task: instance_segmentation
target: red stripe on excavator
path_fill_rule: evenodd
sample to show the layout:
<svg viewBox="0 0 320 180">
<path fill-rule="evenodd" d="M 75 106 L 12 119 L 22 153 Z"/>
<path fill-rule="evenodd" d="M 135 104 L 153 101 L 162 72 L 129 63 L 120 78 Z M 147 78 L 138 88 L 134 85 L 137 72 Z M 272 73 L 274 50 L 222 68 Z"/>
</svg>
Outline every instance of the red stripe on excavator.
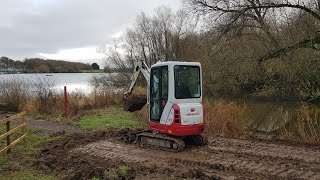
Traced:
<svg viewBox="0 0 320 180">
<path fill-rule="evenodd" d="M 157 122 L 154 122 L 150 121 L 149 124 L 151 129 L 157 131 L 167 134 L 168 134 L 169 129 L 172 132 L 169 134 L 176 136 L 185 136 L 198 135 L 203 133 L 205 125 L 205 123 L 201 124 L 191 125 L 181 125 L 180 107 L 176 104 L 174 104 L 172 108 L 174 109 L 174 120 L 172 124 L 170 125 L 161 124 Z M 177 123 L 176 121 L 177 119 Z"/>
<path fill-rule="evenodd" d="M 177 136 L 185 136 L 198 135 L 203 133 L 205 125 L 204 124 L 190 125 L 184 125 L 186 126 L 180 125 L 175 124 L 177 123 L 173 123 L 170 125 L 166 125 L 155 122 L 149 122 L 150 127 L 152 130 L 167 134 L 168 130 L 171 130 L 172 132 L 171 136 L 172 135 Z"/>
</svg>

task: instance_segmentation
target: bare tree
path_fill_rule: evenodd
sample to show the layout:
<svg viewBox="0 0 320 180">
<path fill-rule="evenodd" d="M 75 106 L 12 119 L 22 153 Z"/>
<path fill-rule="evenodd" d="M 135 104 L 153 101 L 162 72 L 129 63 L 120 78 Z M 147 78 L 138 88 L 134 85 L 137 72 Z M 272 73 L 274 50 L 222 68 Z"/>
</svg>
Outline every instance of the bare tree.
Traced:
<svg viewBox="0 0 320 180">
<path fill-rule="evenodd" d="M 318 24 L 320 20 L 319 1 L 312 0 L 308 1 L 272 0 L 243 0 L 239 1 L 233 0 L 186 0 L 192 11 L 199 15 L 212 17 L 215 23 L 222 23 L 223 31 L 224 34 L 228 32 L 241 30 L 242 33 L 244 28 L 254 28 L 262 30 L 266 35 L 273 46 L 273 50 L 258 58 L 257 61 L 261 62 L 284 55 L 299 48 L 314 48 L 317 43 L 318 45 L 320 36 L 315 32 L 313 38 L 305 37 L 302 40 L 290 45 L 281 48 L 278 38 L 276 37 L 271 25 L 266 22 L 271 18 L 269 12 L 278 12 L 278 15 L 281 11 L 285 11 L 287 10 L 304 12 L 316 19 Z M 249 24 L 245 24 L 245 22 L 252 22 Z"/>
</svg>

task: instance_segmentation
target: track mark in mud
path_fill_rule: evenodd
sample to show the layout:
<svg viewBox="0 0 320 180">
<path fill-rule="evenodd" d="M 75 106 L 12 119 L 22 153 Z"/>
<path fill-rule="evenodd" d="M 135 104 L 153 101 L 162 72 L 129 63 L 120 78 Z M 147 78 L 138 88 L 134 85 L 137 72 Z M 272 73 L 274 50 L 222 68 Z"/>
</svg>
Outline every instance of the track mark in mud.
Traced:
<svg viewBox="0 0 320 180">
<path fill-rule="evenodd" d="M 54 169 L 58 172 L 68 170 L 67 174 L 71 177 L 84 178 L 90 179 L 96 174 L 103 178 L 103 173 L 110 168 L 116 167 L 122 165 L 127 165 L 134 168 L 131 175 L 139 179 L 146 179 L 156 177 L 160 179 L 168 176 L 180 179 L 184 178 L 223 179 L 320 179 L 320 161 L 317 160 L 320 156 L 320 148 L 315 146 L 309 147 L 300 144 L 298 147 L 277 143 L 264 143 L 259 141 L 249 140 L 240 140 L 224 138 L 215 138 L 209 139 L 208 145 L 200 147 L 189 147 L 184 151 L 177 153 L 163 151 L 145 148 L 140 148 L 136 145 L 123 143 L 118 138 L 121 134 L 117 131 L 111 132 L 85 134 L 72 136 L 50 144 L 45 149 L 41 154 L 39 160 L 39 166 L 47 166 L 47 169 Z"/>
<path fill-rule="evenodd" d="M 208 173 L 216 173 L 230 177 L 241 177 L 270 178 L 282 178 L 319 179 L 320 175 L 320 150 L 309 148 L 298 147 L 250 141 L 229 139 L 225 138 L 216 138 L 210 140 L 207 146 L 198 148 L 188 149 L 183 152 L 176 153 L 159 151 L 150 149 L 141 149 L 134 145 L 124 144 L 114 140 L 103 140 L 95 142 L 74 149 L 69 153 L 80 153 L 112 160 L 137 163 L 143 162 L 144 165 L 155 164 L 159 166 L 171 168 L 188 167 L 193 168 L 197 167 Z"/>
<path fill-rule="evenodd" d="M 316 148 L 296 147 L 292 146 L 258 142 L 254 141 L 246 140 L 242 140 L 222 138 L 215 138 L 209 140 L 209 144 L 207 148 L 212 152 L 219 152 L 222 154 L 229 154 L 225 156 L 225 162 L 230 157 L 239 160 L 234 166 L 237 169 L 245 168 L 256 173 L 270 174 L 274 176 L 282 178 L 286 178 L 293 177 L 303 179 L 320 179 L 320 150 Z"/>
<path fill-rule="evenodd" d="M 72 150 L 70 153 L 84 153 L 92 156 L 96 156 L 101 157 L 107 159 L 113 159 L 131 162 L 141 162 L 146 161 L 149 159 L 142 156 L 143 152 L 142 150 L 138 149 L 132 149 L 128 150 L 125 146 L 125 145 L 120 144 L 111 142 L 106 140 L 102 140 L 100 141 L 94 142 L 86 145 L 82 147 Z"/>
<path fill-rule="evenodd" d="M 221 151 L 235 153 L 247 154 L 251 155 L 266 156 L 289 159 L 302 160 L 305 162 L 315 163 L 320 162 L 320 150 L 310 149 L 299 147 L 295 147 L 291 146 L 274 144 L 257 142 L 246 140 L 241 140 L 222 138 L 215 138 L 209 140 L 210 145 L 209 146 L 210 149 L 216 151 Z"/>
<path fill-rule="evenodd" d="M 204 156 L 202 161 L 192 161 L 184 160 L 179 156 L 183 156 L 187 159 L 192 157 L 185 152 L 179 153 L 168 152 L 151 149 L 141 149 L 134 145 L 126 144 L 122 144 L 108 140 L 101 140 L 103 141 L 94 142 L 72 150 L 69 153 L 83 154 L 101 158 L 106 160 L 119 161 L 123 161 L 127 163 L 138 163 L 144 166 L 152 166 L 156 165 L 157 167 L 166 168 L 177 171 L 181 171 L 183 169 L 188 171 L 192 171 L 197 168 L 201 169 L 201 173 L 205 173 L 206 177 L 211 177 L 211 179 L 234 179 L 233 176 L 229 176 L 225 174 L 210 170 L 208 168 L 203 170 L 199 167 L 203 167 L 202 163 L 205 163 Z M 219 164 L 209 165 L 215 170 L 222 170 L 218 167 L 223 167 Z M 183 166 L 186 165 L 190 165 L 190 163 L 195 164 L 191 166 Z M 177 158 L 177 154 L 179 158 Z"/>
</svg>

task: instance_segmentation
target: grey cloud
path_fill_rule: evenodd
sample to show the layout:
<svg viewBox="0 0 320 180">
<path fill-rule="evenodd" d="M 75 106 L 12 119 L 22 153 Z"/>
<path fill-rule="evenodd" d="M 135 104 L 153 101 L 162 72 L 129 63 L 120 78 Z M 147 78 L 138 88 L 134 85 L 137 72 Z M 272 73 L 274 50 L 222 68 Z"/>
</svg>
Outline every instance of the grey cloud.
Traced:
<svg viewBox="0 0 320 180">
<path fill-rule="evenodd" d="M 157 5 L 166 4 L 174 8 L 179 7 L 179 0 L 112 0 L 18 0 L 5 0 L 1 2 L 0 11 L 0 56 L 4 55 L 15 58 L 30 57 L 39 52 L 46 53 L 55 53 L 58 49 L 75 48 L 87 46 L 98 45 L 103 42 L 107 42 L 111 40 L 111 35 L 124 30 L 133 22 L 137 13 L 144 11 L 150 14 Z"/>
</svg>

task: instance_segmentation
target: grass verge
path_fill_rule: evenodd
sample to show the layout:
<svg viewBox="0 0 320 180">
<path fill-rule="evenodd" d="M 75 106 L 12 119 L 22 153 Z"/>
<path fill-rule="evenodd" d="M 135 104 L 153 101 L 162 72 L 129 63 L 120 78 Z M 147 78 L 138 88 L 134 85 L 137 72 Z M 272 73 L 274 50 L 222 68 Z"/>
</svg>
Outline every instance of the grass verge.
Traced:
<svg viewBox="0 0 320 180">
<path fill-rule="evenodd" d="M 104 73 L 104 70 L 102 69 L 98 70 L 83 70 L 79 71 L 82 73 Z"/>
<path fill-rule="evenodd" d="M 4 154 L 0 155 L 0 179 L 21 180 L 47 180 L 56 179 L 58 178 L 51 175 L 44 174 L 35 167 L 33 166 L 34 162 L 35 155 L 41 151 L 40 144 L 46 143 L 58 140 L 63 137 L 61 136 L 53 137 L 36 135 L 34 130 L 30 129 L 24 141 L 19 142 L 16 146 L 12 148 L 10 154 Z M 18 132 L 12 136 L 13 140 L 20 136 L 22 132 Z M 5 145 L 5 139 L 0 144 L 0 148 L 3 148 Z M 4 128 L 0 128 L 0 134 L 4 133 Z"/>
<path fill-rule="evenodd" d="M 138 121 L 134 116 L 132 113 L 125 111 L 120 107 L 116 106 L 111 106 L 113 107 L 106 108 L 104 109 L 94 110 L 92 114 L 83 116 L 76 124 L 76 126 L 83 129 L 92 130 L 103 130 L 107 128 L 138 128 L 146 126 L 146 123 L 142 121 Z"/>
</svg>

